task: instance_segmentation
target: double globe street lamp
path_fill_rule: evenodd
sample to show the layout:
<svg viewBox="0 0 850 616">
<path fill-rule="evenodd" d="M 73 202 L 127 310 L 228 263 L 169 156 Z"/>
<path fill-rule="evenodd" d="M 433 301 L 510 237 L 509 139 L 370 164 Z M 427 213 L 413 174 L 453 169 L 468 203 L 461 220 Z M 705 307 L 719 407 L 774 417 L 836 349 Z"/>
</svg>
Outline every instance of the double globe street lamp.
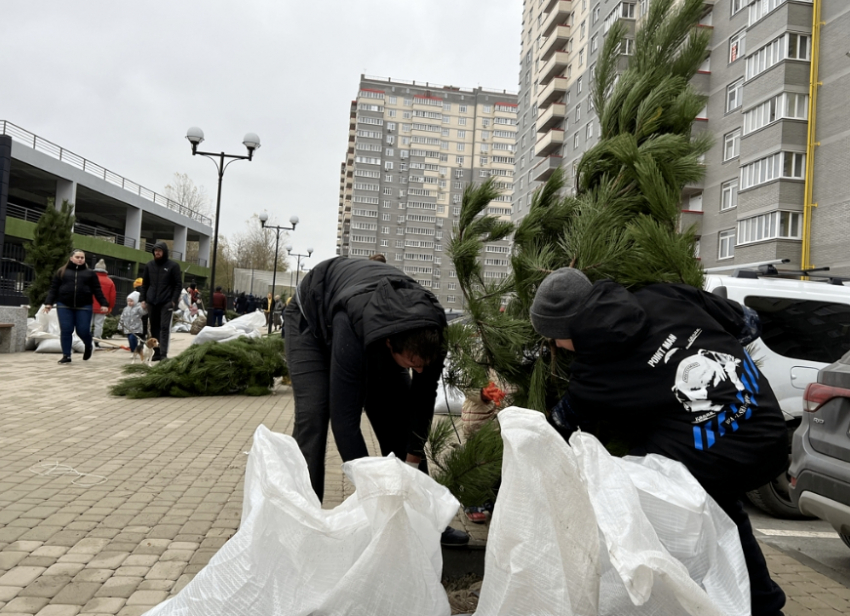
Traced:
<svg viewBox="0 0 850 616">
<path fill-rule="evenodd" d="M 273 276 L 272 287 L 272 301 L 273 303 L 276 288 L 276 274 L 278 261 L 279 241 L 280 231 L 294 231 L 299 220 L 298 216 L 292 215 L 289 220 L 291 227 L 272 225 L 267 225 L 268 215 L 266 212 L 261 212 L 259 218 L 262 229 L 272 229 L 276 231 L 276 236 L 274 256 Z M 273 317 L 274 319 L 274 307 L 272 303 L 269 307 L 268 329 L 267 333 L 271 336 Z"/>
<path fill-rule="evenodd" d="M 307 248 L 307 254 L 292 253 L 293 247 L 291 244 L 285 245 L 288 255 L 297 257 L 296 278 L 295 286 L 297 291 L 301 267 L 301 257 L 308 258 L 312 255 L 313 249 L 312 247 Z"/>
<path fill-rule="evenodd" d="M 252 160 L 254 151 L 260 148 L 260 138 L 254 133 L 247 133 L 243 140 L 243 144 L 247 149 L 248 155 L 236 155 L 221 153 L 199 151 L 197 147 L 204 141 L 204 133 L 199 127 L 190 127 L 187 132 L 186 137 L 192 145 L 192 154 L 205 156 L 215 163 L 218 174 L 218 183 L 216 203 L 211 273 L 210 278 L 210 297 L 215 292 L 215 275 L 217 256 L 222 179 L 227 166 L 235 160 Z M 225 165 L 225 158 L 233 159 Z"/>
</svg>

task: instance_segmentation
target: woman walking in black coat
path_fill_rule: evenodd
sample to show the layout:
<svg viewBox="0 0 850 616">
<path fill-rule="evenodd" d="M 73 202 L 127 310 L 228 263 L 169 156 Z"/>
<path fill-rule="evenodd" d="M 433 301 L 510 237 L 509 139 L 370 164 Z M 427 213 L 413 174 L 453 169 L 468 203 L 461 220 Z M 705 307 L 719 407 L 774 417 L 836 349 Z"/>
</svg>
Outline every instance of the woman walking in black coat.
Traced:
<svg viewBox="0 0 850 616">
<path fill-rule="evenodd" d="M 59 269 L 53 278 L 45 303 L 44 311 L 49 312 L 56 301 L 60 330 L 60 339 L 63 357 L 57 362 L 61 364 L 71 363 L 72 339 L 74 329 L 85 345 L 84 360 L 88 360 L 91 356 L 93 348 L 90 329 L 93 312 L 93 295 L 101 305 L 100 311 L 104 313 L 109 310 L 109 303 L 102 291 L 98 277 L 93 270 L 88 269 L 85 262 L 85 253 L 81 250 L 74 250 L 70 256 L 69 262 Z"/>
</svg>

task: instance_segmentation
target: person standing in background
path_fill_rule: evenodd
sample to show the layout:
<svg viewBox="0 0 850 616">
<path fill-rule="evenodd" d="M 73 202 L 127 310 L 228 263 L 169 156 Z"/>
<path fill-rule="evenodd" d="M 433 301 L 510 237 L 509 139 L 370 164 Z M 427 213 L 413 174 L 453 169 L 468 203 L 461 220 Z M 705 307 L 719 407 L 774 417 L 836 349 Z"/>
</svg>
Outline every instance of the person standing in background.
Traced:
<svg viewBox="0 0 850 616">
<path fill-rule="evenodd" d="M 108 302 L 101 289 L 98 276 L 86 267 L 85 254 L 82 250 L 73 250 L 68 263 L 59 269 L 51 282 L 51 286 L 44 303 L 44 312 L 49 313 L 55 302 L 58 309 L 58 317 L 60 328 L 60 339 L 63 357 L 57 363 L 66 364 L 71 362 L 72 337 L 75 330 L 85 346 L 83 360 L 88 360 L 91 356 L 93 349 L 91 334 L 91 321 L 93 296 L 97 297 L 101 305 L 100 312 L 108 311 Z"/>
<path fill-rule="evenodd" d="M 102 313 L 100 304 L 95 297 L 93 303 L 93 337 L 96 339 L 101 339 L 103 334 L 103 328 L 106 316 L 111 313 L 115 306 L 116 300 L 116 288 L 113 282 L 109 277 L 104 259 L 100 259 L 95 266 L 94 271 L 98 277 L 101 289 L 108 302 L 107 311 Z M 100 348 L 99 342 L 95 339 L 94 346 Z"/>
<path fill-rule="evenodd" d="M 167 358 L 168 348 L 174 310 L 177 306 L 182 290 L 182 275 L 179 264 L 169 259 L 168 245 L 163 242 L 156 242 L 152 249 L 153 259 L 146 264 L 142 278 L 143 282 L 139 290 L 142 308 L 147 311 L 150 325 L 150 335 L 158 340 L 159 346 L 155 351 L 152 361 L 159 361 Z"/>
<path fill-rule="evenodd" d="M 222 291 L 222 286 L 216 286 L 212 300 L 212 307 L 213 319 L 212 326 L 219 327 L 223 324 L 223 317 L 224 317 L 227 305 L 227 300 L 226 296 Z"/>
</svg>

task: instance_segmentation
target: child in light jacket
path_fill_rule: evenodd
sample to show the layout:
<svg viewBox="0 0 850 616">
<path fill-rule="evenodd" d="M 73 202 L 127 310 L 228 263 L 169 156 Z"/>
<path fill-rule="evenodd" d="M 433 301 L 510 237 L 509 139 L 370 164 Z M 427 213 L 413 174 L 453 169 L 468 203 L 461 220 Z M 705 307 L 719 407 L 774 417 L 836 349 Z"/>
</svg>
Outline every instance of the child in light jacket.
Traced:
<svg viewBox="0 0 850 616">
<path fill-rule="evenodd" d="M 118 326 L 119 330 L 127 335 L 129 347 L 131 352 L 135 352 L 139 340 L 138 336 L 142 333 L 143 329 L 142 321 L 143 311 L 141 307 L 132 297 L 128 297 L 126 306 L 123 310 L 120 317 Z"/>
</svg>

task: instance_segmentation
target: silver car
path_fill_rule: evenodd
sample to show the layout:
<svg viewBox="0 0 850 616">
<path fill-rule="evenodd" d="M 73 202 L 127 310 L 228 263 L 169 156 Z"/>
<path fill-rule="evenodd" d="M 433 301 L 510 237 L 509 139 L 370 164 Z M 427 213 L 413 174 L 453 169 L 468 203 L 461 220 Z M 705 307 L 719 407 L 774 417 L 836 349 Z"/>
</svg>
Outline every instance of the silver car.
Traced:
<svg viewBox="0 0 850 616">
<path fill-rule="evenodd" d="M 811 515 L 829 522 L 839 534 L 846 545 L 850 546 L 850 352 L 838 361 L 825 367 L 819 371 L 816 383 L 809 384 L 804 395 L 802 422 L 793 435 L 792 448 L 792 461 L 790 467 L 790 495 L 803 514 Z"/>
</svg>

